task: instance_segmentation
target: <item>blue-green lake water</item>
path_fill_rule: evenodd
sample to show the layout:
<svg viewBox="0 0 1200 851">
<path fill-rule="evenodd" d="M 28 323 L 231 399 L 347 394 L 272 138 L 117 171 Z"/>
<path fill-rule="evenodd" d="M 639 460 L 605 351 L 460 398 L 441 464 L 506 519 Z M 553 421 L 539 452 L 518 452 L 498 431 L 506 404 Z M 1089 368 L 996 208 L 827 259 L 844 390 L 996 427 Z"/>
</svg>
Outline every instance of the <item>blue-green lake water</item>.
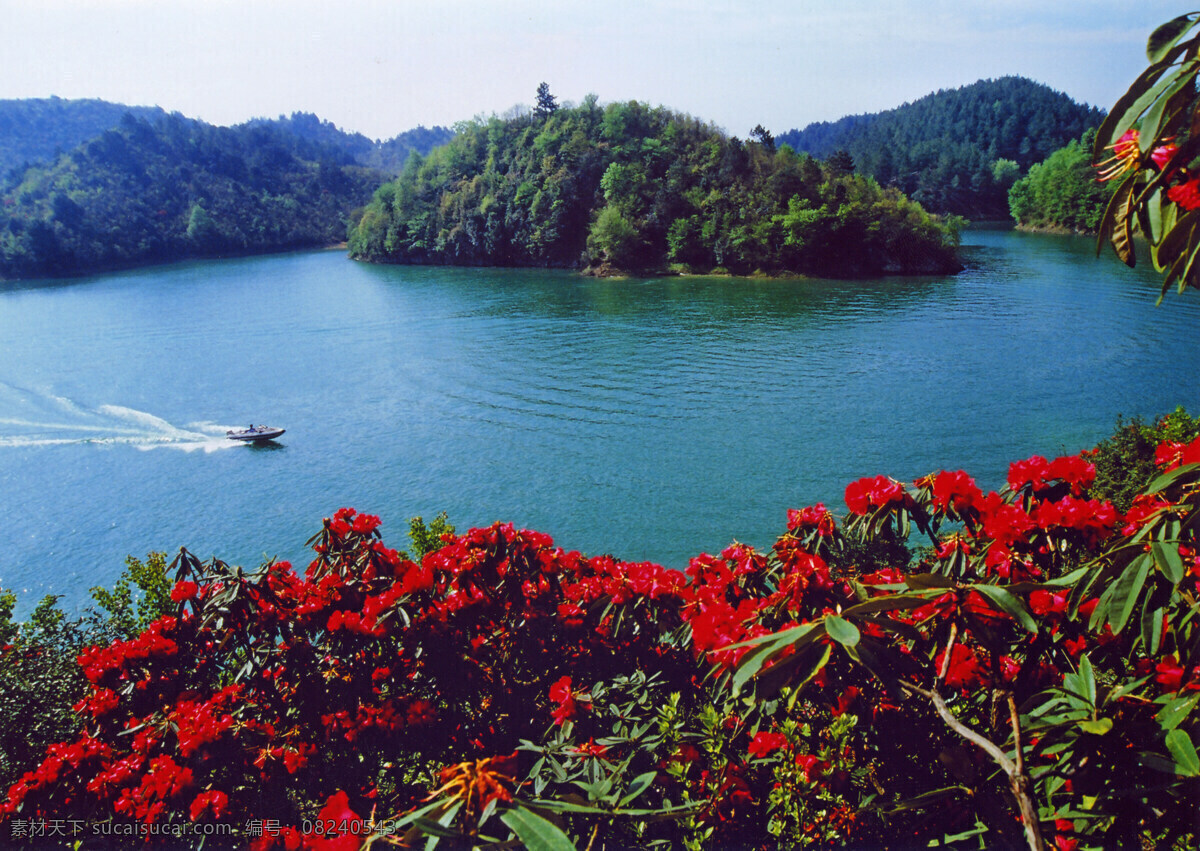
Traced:
<svg viewBox="0 0 1200 851">
<path fill-rule="evenodd" d="M 999 486 L 1012 459 L 1080 450 L 1109 434 L 1118 414 L 1151 417 L 1181 404 L 1198 411 L 1200 299 L 1172 294 L 1156 309 L 1157 278 L 1151 269 L 1129 270 L 1108 256 L 1096 260 L 1090 239 L 980 231 L 965 234 L 967 270 L 957 276 L 850 281 L 690 278 L 594 280 L 559 271 L 368 266 L 330 251 L 192 263 L 50 283 L 0 285 L 0 585 L 18 591 L 25 606 L 46 592 L 79 606 L 91 585 L 112 584 L 127 555 L 180 548 L 252 566 L 268 555 L 305 562 L 304 541 L 341 505 L 381 515 L 388 544 L 406 546 L 406 518 L 445 510 L 460 528 L 503 520 L 550 533 L 563 547 L 683 567 L 690 556 L 740 540 L 765 547 L 783 530 L 786 509 L 822 500 L 839 507 L 846 482 L 882 472 L 907 480 L 941 467 L 966 468 L 985 487 Z M 283 426 L 287 434 L 268 449 L 231 444 L 223 431 L 252 422 Z"/>
</svg>

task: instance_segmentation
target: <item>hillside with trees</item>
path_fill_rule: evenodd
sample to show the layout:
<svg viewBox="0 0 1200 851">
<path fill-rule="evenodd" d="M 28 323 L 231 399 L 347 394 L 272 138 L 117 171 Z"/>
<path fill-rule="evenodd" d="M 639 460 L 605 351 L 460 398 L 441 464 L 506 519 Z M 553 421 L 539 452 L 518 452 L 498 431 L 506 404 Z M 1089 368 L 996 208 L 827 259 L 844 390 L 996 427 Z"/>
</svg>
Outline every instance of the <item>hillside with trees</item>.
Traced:
<svg viewBox="0 0 1200 851">
<path fill-rule="evenodd" d="M 96 270 L 192 257 L 258 252 L 329 244 L 344 240 L 349 212 L 365 203 L 385 176 L 374 170 L 345 164 L 346 158 L 319 144 L 300 140 L 313 160 L 297 154 L 299 137 L 268 126 L 216 127 L 173 114 L 151 123 L 127 113 L 118 125 L 45 165 L 28 168 L 17 180 L 0 189 L 0 277 L 17 278 L 81 274 Z"/>
<path fill-rule="evenodd" d="M 453 141 L 423 157 L 411 157 L 398 179 L 381 187 L 349 237 L 352 257 L 381 262 L 478 265 L 588 267 L 601 273 L 617 270 L 855 275 L 891 272 L 939 272 L 957 268 L 955 227 L 933 217 L 895 189 L 776 144 L 764 130 L 751 141 L 741 141 L 700 120 L 634 101 L 601 106 L 591 94 L 578 107 L 560 108 L 549 91 L 539 90 L 537 109 L 505 119 L 494 117 L 461 123 Z"/>
<path fill-rule="evenodd" d="M 166 116 L 166 112 L 157 107 L 128 106 L 95 99 L 83 100 L 68 100 L 53 97 L 40 99 L 0 100 L 0 178 L 16 170 L 18 174 L 30 165 L 51 161 L 59 155 L 119 124 L 126 112 L 144 120 L 155 121 Z"/>
<path fill-rule="evenodd" d="M 350 133 L 311 113 L 294 112 L 288 117 L 280 116 L 277 120 L 257 119 L 249 123 L 255 126 L 270 126 L 286 132 L 299 139 L 324 146 L 328 150 L 340 150 L 348 157 L 347 164 L 351 162 L 381 171 L 390 176 L 398 175 L 412 152 L 426 154 L 433 148 L 449 141 L 454 135 L 452 130 L 439 126 L 428 128 L 421 125 L 384 141 L 372 140 L 360 133 Z"/>
<path fill-rule="evenodd" d="M 1008 189 L 1033 166 L 1101 122 L 1104 111 L 1079 103 L 1045 85 L 1013 75 L 995 80 L 984 80 L 956 89 L 939 91 L 891 110 L 872 114 L 848 116 L 837 121 L 816 123 L 777 135 L 777 141 L 822 159 L 837 155 L 860 173 L 872 176 L 883 186 L 895 186 L 933 212 L 958 214 L 979 219 L 1008 218 Z"/>
</svg>

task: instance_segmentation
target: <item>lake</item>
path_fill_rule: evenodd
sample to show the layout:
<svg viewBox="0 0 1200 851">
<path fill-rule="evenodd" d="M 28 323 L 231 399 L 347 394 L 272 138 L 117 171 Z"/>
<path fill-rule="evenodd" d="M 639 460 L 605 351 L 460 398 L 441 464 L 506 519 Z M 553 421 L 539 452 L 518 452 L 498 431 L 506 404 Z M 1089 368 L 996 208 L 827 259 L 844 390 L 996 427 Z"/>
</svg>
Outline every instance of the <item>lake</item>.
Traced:
<svg viewBox="0 0 1200 851">
<path fill-rule="evenodd" d="M 965 468 L 984 488 L 1000 486 L 1013 459 L 1079 451 L 1111 433 L 1118 414 L 1149 417 L 1198 402 L 1200 302 L 1195 291 L 1154 306 L 1159 280 L 1151 268 L 1128 269 L 1108 255 L 1096 260 L 1092 239 L 973 230 L 964 234 L 966 271 L 956 276 L 853 281 L 686 278 L 595 280 L 560 271 L 367 266 L 330 251 L 178 264 L 74 280 L 0 285 L 0 511 L 10 524 L 0 539 L 0 586 L 18 591 L 25 609 L 44 593 L 60 594 L 69 609 L 86 601 L 89 586 L 112 584 L 127 555 L 180 548 L 252 566 L 268 555 L 305 563 L 304 541 L 341 505 L 382 516 L 385 542 L 404 548 L 408 517 L 445 511 L 460 529 L 502 520 L 549 533 L 564 547 L 683 567 L 691 556 L 740 540 L 766 547 L 783 530 L 787 509 L 823 500 L 840 509 L 846 482 L 882 472 L 907 480 L 940 468 Z M 234 445 L 223 432 L 254 422 L 287 428 L 276 446 Z"/>
</svg>

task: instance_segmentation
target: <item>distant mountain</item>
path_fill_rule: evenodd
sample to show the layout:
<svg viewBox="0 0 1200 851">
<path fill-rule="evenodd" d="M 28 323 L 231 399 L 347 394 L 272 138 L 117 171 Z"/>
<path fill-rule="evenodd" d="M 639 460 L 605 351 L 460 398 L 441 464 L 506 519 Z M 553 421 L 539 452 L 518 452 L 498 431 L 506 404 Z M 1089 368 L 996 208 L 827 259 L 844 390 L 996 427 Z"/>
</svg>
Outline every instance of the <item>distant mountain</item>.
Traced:
<svg viewBox="0 0 1200 851">
<path fill-rule="evenodd" d="M 415 151 L 423 155 L 429 153 L 433 148 L 446 143 L 454 136 L 453 130 L 438 126 L 428 128 L 421 126 L 400 134 L 387 141 L 373 141 L 360 133 L 349 133 L 310 113 L 295 112 L 289 117 L 281 116 L 277 119 L 256 119 L 249 123 L 253 125 L 269 125 L 285 131 L 310 142 L 343 151 L 353 162 L 382 171 L 390 176 L 398 175 L 409 155 Z"/>
<path fill-rule="evenodd" d="M 151 121 L 167 116 L 160 107 L 132 107 L 99 100 L 66 100 L 53 97 L 41 99 L 0 100 L 0 179 L 14 170 L 22 170 L 27 165 L 46 162 L 117 125 L 126 113 Z"/>
<path fill-rule="evenodd" d="M 351 163 L 344 153 L 272 126 L 217 127 L 176 115 L 163 116 L 152 122 L 126 112 L 115 128 L 106 130 L 47 164 L 31 167 L 0 190 L 0 277 L 16 278 L 80 274 L 107 268 L 173 260 L 183 257 L 249 253 L 328 244 L 344 239 L 350 211 L 366 203 L 386 175 Z"/>
<path fill-rule="evenodd" d="M 1033 165 L 1100 123 L 1105 113 L 1034 81 L 1016 75 L 937 92 L 889 111 L 846 117 L 834 122 L 821 122 L 777 135 L 775 141 L 824 160 L 842 150 L 849 154 L 857 171 L 873 176 L 884 186 L 895 186 L 930 210 L 979 218 L 1008 218 L 1007 189 Z"/>
</svg>

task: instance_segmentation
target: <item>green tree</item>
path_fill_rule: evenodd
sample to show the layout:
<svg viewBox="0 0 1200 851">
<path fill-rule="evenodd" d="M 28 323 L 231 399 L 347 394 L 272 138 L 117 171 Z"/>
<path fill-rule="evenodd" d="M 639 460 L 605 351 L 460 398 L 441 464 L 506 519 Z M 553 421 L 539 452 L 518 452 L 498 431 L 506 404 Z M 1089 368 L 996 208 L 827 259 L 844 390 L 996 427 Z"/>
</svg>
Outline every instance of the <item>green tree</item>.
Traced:
<svg viewBox="0 0 1200 851">
<path fill-rule="evenodd" d="M 556 98 L 551 93 L 547 82 L 541 82 L 537 88 L 535 114 L 540 119 L 545 119 L 552 115 L 558 110 L 558 106 Z"/>
</svg>

